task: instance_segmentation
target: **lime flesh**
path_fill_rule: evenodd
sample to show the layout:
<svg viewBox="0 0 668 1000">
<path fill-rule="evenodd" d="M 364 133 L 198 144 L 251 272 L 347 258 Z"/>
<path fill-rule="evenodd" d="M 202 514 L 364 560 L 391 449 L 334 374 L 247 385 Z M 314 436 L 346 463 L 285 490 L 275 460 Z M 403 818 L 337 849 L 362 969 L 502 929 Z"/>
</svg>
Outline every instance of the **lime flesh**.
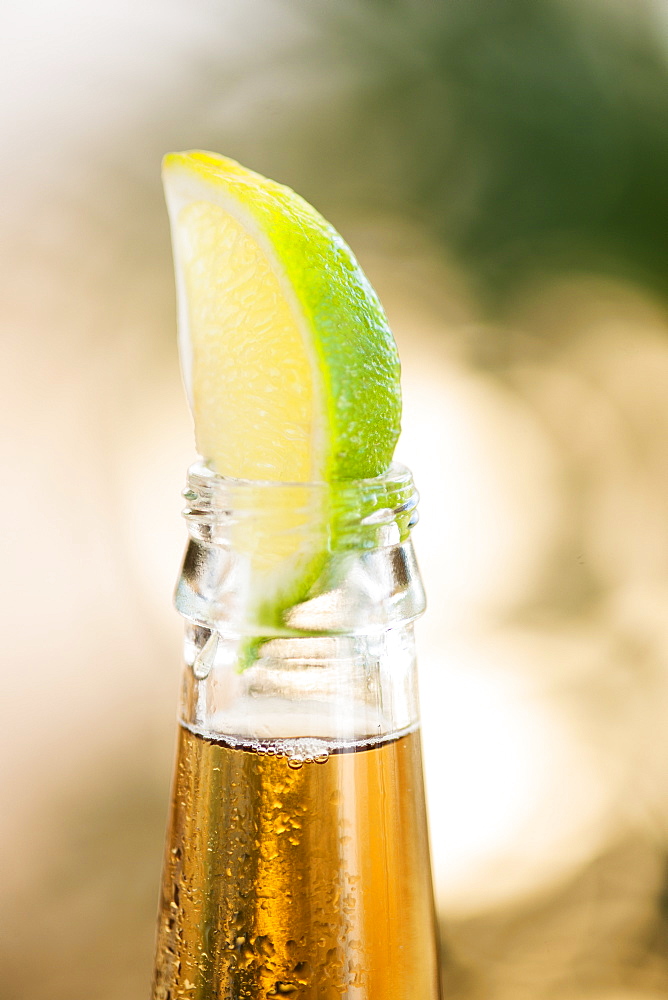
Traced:
<svg viewBox="0 0 668 1000">
<path fill-rule="evenodd" d="M 215 154 L 194 151 L 167 155 L 164 164 L 164 179 L 171 220 L 177 278 L 182 366 L 194 416 L 198 450 L 220 474 L 238 478 L 301 482 L 364 478 L 381 474 L 389 466 L 399 432 L 400 412 L 399 363 L 395 343 L 378 299 L 347 245 L 329 223 L 293 191 Z"/>
</svg>

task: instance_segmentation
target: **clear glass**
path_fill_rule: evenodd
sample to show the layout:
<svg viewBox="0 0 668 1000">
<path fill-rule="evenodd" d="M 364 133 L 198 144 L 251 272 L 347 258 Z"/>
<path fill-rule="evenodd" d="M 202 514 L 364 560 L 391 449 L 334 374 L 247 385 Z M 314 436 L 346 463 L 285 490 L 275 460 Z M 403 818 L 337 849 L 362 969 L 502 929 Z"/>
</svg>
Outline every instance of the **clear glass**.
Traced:
<svg viewBox="0 0 668 1000">
<path fill-rule="evenodd" d="M 189 471 L 186 512 L 190 537 L 176 594 L 176 606 L 186 620 L 179 740 L 159 918 L 154 1000 L 250 1000 L 278 997 L 331 1000 L 435 1000 L 439 995 L 436 935 L 419 736 L 413 624 L 425 605 L 410 539 L 418 499 L 409 472 L 399 466 L 377 479 L 327 486 L 323 484 L 247 483 L 222 479 L 200 464 Z M 293 582 L 279 600 L 256 600 L 266 582 L 286 578 L 285 566 L 293 567 Z"/>
</svg>

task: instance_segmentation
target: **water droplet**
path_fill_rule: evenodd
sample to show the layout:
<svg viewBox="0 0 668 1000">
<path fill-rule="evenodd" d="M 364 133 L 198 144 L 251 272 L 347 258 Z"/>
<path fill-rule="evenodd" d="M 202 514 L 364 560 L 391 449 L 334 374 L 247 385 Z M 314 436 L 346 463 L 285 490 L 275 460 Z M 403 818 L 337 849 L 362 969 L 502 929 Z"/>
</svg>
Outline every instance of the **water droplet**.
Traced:
<svg viewBox="0 0 668 1000">
<path fill-rule="evenodd" d="M 292 769 L 298 769 L 302 767 L 304 762 L 301 758 L 294 757 L 287 760 L 288 766 Z"/>
<path fill-rule="evenodd" d="M 273 957 L 275 953 L 274 945 L 268 935 L 259 935 L 256 940 L 256 945 L 258 950 L 264 957 L 269 958 Z"/>
<path fill-rule="evenodd" d="M 213 665 L 218 645 L 218 633 L 212 632 L 207 640 L 195 658 L 192 667 L 195 677 L 200 680 L 206 679 Z"/>
<path fill-rule="evenodd" d="M 295 965 L 293 971 L 299 984 L 304 986 L 307 985 L 311 974 L 311 969 L 309 963 L 306 961 L 302 961 Z"/>
<path fill-rule="evenodd" d="M 326 752 L 314 756 L 314 762 L 320 764 L 328 762 L 329 754 Z"/>
</svg>

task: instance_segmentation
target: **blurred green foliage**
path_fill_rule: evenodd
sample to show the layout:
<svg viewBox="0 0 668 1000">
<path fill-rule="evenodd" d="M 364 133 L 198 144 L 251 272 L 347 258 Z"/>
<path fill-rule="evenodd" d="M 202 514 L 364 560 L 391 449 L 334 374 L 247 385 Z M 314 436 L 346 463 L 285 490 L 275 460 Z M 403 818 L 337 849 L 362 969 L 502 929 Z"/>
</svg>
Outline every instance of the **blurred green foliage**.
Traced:
<svg viewBox="0 0 668 1000">
<path fill-rule="evenodd" d="M 625 4 L 590 0 L 292 0 L 304 17 L 322 33 L 315 70 L 340 72 L 339 93 L 320 104 L 308 123 L 306 143 L 326 180 L 355 172 L 357 196 L 369 203 L 416 213 L 478 279 L 481 294 L 497 306 L 519 284 L 538 271 L 591 271 L 629 278 L 665 294 L 668 263 L 668 19 L 662 24 L 650 0 Z"/>
</svg>

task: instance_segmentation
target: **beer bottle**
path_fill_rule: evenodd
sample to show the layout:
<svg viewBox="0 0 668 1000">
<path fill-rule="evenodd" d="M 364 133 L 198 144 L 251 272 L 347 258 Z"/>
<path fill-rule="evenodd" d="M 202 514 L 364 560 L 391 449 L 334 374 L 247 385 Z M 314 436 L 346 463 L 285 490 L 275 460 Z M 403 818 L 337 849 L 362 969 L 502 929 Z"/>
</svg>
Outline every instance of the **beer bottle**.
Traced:
<svg viewBox="0 0 668 1000">
<path fill-rule="evenodd" d="M 178 746 L 160 904 L 153 1000 L 435 1000 L 439 995 L 436 933 L 421 760 L 413 624 L 425 606 L 409 533 L 416 518 L 417 495 L 409 471 L 397 465 L 376 479 L 325 484 L 258 483 L 224 479 L 201 464 L 190 469 L 185 498 L 189 539 L 176 594 L 176 607 L 185 620 L 185 660 L 180 707 Z M 278 554 L 301 568 L 278 603 L 261 599 Z"/>
</svg>

